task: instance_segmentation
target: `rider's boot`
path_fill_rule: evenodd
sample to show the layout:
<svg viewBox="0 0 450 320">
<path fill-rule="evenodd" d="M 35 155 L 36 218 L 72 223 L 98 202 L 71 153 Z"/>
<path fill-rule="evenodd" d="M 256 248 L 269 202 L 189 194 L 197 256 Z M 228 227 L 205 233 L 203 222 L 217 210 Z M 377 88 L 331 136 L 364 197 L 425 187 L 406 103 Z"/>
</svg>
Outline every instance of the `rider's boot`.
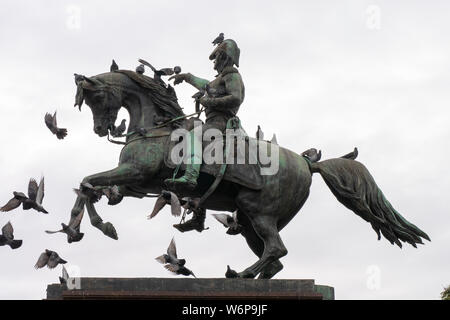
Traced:
<svg viewBox="0 0 450 320">
<path fill-rule="evenodd" d="M 183 189 L 185 188 L 191 190 L 195 189 L 197 185 L 197 179 L 199 175 L 202 160 L 201 153 L 202 143 L 201 136 L 199 140 L 196 135 L 191 131 L 191 161 L 187 164 L 185 173 L 182 177 L 175 179 L 166 179 L 165 182 L 166 185 L 175 189 L 181 188 Z"/>
</svg>

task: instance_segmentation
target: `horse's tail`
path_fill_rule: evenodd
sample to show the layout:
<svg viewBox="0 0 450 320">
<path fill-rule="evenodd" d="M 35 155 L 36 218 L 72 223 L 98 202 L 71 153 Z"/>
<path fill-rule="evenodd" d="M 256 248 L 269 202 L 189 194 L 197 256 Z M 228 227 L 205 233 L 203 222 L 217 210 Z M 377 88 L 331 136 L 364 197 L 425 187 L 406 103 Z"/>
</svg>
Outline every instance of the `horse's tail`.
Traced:
<svg viewBox="0 0 450 320">
<path fill-rule="evenodd" d="M 406 242 L 416 247 L 416 243 L 423 244 L 421 237 L 431 241 L 427 234 L 401 216 L 392 206 L 378 187 L 373 178 L 365 166 L 359 162 L 351 159 L 339 158 L 335 158 L 320 162 L 310 163 L 311 172 L 318 172 L 323 178 L 325 182 L 338 200 L 346 207 L 371 224 L 378 236 L 379 241 L 382 235 L 392 243 L 402 247 L 401 241 Z"/>
</svg>

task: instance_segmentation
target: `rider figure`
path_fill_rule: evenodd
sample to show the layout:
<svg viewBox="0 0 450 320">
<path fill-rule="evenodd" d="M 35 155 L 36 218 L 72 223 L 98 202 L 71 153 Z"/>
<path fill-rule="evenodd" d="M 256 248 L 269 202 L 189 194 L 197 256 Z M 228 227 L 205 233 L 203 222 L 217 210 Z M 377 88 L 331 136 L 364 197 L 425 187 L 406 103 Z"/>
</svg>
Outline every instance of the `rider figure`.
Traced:
<svg viewBox="0 0 450 320">
<path fill-rule="evenodd" d="M 239 67 L 239 59 L 240 51 L 235 41 L 228 38 L 218 45 L 208 58 L 214 61 L 214 68 L 218 73 L 215 80 L 211 81 L 199 78 L 189 73 L 179 74 L 174 76 L 169 79 L 174 79 L 174 86 L 185 81 L 201 91 L 206 91 L 207 95 L 203 96 L 200 100 L 200 104 L 205 107 L 206 121 L 202 128 L 202 132 L 210 128 L 214 128 L 224 132 L 226 128 L 228 120 L 236 115 L 240 106 L 244 99 L 245 91 L 244 85 L 241 76 L 238 71 L 234 66 Z M 187 165 L 184 176 L 176 179 L 167 179 L 166 184 L 184 187 L 193 190 L 196 186 L 202 160 L 200 155 L 191 148 L 191 161 Z M 198 137 L 191 132 L 191 142 L 193 145 L 202 146 L 202 137 Z"/>
</svg>

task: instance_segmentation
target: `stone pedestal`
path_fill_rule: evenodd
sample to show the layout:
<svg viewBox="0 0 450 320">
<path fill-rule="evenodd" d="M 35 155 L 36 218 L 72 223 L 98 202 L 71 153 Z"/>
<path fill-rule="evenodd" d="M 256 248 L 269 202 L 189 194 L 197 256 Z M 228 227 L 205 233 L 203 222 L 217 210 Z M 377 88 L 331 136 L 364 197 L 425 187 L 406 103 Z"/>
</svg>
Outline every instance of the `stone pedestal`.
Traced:
<svg viewBox="0 0 450 320">
<path fill-rule="evenodd" d="M 315 285 L 314 280 L 305 280 L 229 279 L 221 278 L 217 279 L 171 278 L 80 278 L 69 282 L 77 284 L 78 289 L 69 290 L 67 286 L 59 284 L 50 284 L 47 288 L 47 300 L 97 299 L 129 299 L 162 300 L 302 300 L 306 299 L 323 300 L 334 300 L 334 287 Z"/>
</svg>

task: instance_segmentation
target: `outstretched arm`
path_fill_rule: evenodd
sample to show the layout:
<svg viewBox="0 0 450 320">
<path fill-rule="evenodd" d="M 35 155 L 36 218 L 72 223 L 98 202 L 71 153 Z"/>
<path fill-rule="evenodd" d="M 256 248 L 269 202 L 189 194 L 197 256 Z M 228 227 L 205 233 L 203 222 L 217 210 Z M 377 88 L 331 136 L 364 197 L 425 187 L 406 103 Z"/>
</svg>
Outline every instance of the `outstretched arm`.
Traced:
<svg viewBox="0 0 450 320">
<path fill-rule="evenodd" d="M 185 81 L 193 86 L 199 90 L 204 90 L 206 85 L 211 81 L 197 77 L 189 73 L 187 73 L 185 77 Z"/>
<path fill-rule="evenodd" d="M 189 73 L 185 73 L 181 74 L 175 75 L 169 78 L 169 80 L 175 79 L 174 80 L 174 85 L 176 85 L 185 81 L 193 86 L 199 90 L 204 90 L 206 85 L 210 82 L 208 80 L 197 77 Z"/>
</svg>

